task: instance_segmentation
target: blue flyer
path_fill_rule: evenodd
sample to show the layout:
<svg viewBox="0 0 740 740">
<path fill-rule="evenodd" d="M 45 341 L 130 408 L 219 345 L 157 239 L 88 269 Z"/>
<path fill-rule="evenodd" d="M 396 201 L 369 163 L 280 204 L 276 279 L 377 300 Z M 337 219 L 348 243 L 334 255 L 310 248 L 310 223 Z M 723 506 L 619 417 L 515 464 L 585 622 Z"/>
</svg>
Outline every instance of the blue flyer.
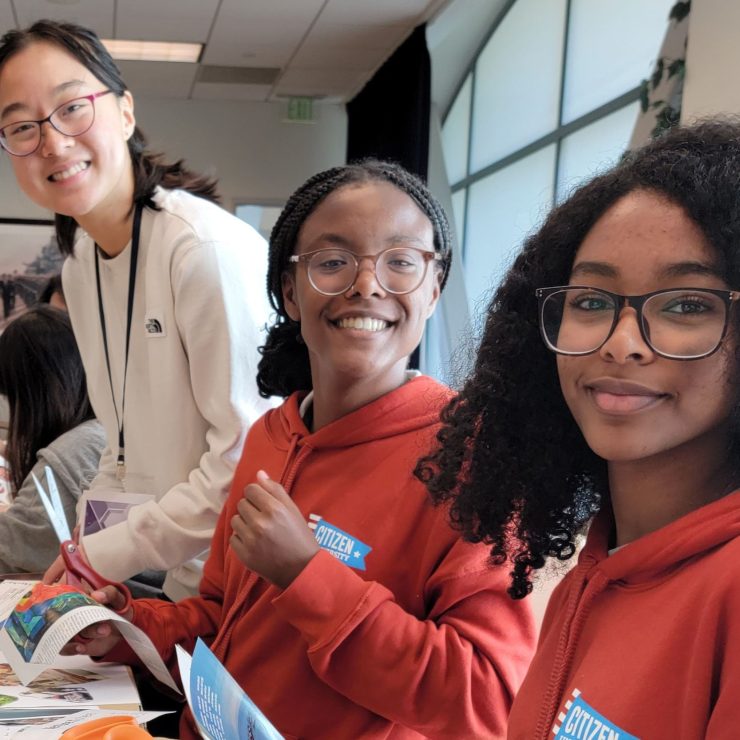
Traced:
<svg viewBox="0 0 740 740">
<path fill-rule="evenodd" d="M 186 693 L 195 720 L 203 737 L 207 740 L 234 740 L 234 738 L 243 738 L 251 740 L 284 740 L 280 734 L 229 673 L 201 639 L 198 638 L 189 669 L 189 681 L 187 677 L 188 670 L 181 665 L 181 673 L 183 684 L 189 684 L 189 689 Z M 178 650 L 178 661 L 188 654 Z"/>
</svg>

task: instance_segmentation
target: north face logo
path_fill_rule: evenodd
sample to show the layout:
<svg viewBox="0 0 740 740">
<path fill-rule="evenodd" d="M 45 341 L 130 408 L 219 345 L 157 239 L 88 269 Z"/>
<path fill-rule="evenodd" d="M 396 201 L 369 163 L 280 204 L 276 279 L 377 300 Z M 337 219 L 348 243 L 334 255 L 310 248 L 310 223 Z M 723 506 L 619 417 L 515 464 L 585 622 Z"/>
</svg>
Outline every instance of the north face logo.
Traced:
<svg viewBox="0 0 740 740">
<path fill-rule="evenodd" d="M 145 326 L 147 333 L 152 334 L 162 334 L 162 326 L 159 320 L 155 318 L 151 318 L 146 321 Z"/>
</svg>

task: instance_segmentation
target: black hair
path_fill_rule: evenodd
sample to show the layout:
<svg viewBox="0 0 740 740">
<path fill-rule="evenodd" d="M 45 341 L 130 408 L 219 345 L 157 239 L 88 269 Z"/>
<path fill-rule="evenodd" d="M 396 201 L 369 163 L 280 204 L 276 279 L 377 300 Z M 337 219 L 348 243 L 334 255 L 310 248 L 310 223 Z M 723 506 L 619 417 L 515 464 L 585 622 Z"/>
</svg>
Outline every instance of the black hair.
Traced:
<svg viewBox="0 0 740 740">
<path fill-rule="evenodd" d="M 93 30 L 75 24 L 46 20 L 39 20 L 25 30 L 9 30 L 0 39 L 0 69 L 7 60 L 33 43 L 42 42 L 55 44 L 71 55 L 117 96 L 121 97 L 128 89 L 112 57 Z M 137 125 L 127 142 L 134 174 L 134 194 L 132 203 L 141 202 L 148 207 L 157 209 L 152 199 L 156 187 L 181 188 L 218 203 L 215 179 L 194 173 L 185 166 L 182 159 L 172 163 L 164 163 L 162 155 L 148 151 L 145 137 Z M 60 251 L 67 256 L 73 254 L 77 222 L 70 216 L 55 214 L 56 233 Z"/>
<path fill-rule="evenodd" d="M 49 278 L 42 288 L 38 295 L 37 302 L 41 304 L 49 304 L 54 294 L 57 293 L 64 298 L 62 282 L 60 273 Z"/>
<path fill-rule="evenodd" d="M 13 489 L 17 491 L 34 466 L 38 451 L 66 432 L 94 416 L 88 397 L 84 370 L 69 318 L 65 312 L 47 305 L 33 307 L 9 323 L 0 337 L 0 394 L 7 397 L 10 411 L 9 430 L 6 451 Z"/>
<path fill-rule="evenodd" d="M 510 595 L 519 599 L 531 592 L 531 575 L 550 558 L 566 560 L 576 552 L 575 539 L 608 496 L 607 463 L 591 451 L 567 407 L 559 385 L 555 356 L 540 339 L 535 291 L 539 287 L 567 284 L 576 252 L 595 222 L 617 201 L 637 189 L 658 194 L 685 210 L 716 252 L 719 268 L 728 286 L 740 287 L 740 123 L 722 118 L 675 129 L 624 158 L 620 163 L 575 191 L 566 201 L 553 210 L 537 233 L 529 238 L 489 304 L 483 336 L 472 374 L 457 397 L 445 409 L 435 451 L 420 460 L 415 471 L 437 503 L 451 502 L 451 519 L 469 541 L 490 543 L 492 563 L 512 563 Z M 740 407 L 731 415 L 732 456 L 740 453 Z"/>
<path fill-rule="evenodd" d="M 319 204 L 331 193 L 345 186 L 373 182 L 388 182 L 411 197 L 429 219 L 433 227 L 435 250 L 443 256 L 439 264 L 442 271 L 441 289 L 446 281 L 452 257 L 452 244 L 449 224 L 443 208 L 420 179 L 396 163 L 371 159 L 326 170 L 311 177 L 292 194 L 274 226 L 270 235 L 267 286 L 270 302 L 277 314 L 277 321 L 269 330 L 267 341 L 261 349 L 262 357 L 258 366 L 257 382 L 260 394 L 266 398 L 272 395 L 287 396 L 297 390 L 308 390 L 312 388 L 308 351 L 300 336 L 300 324 L 289 317 L 285 309 L 282 290 L 282 277 L 292 267 L 289 258 L 293 255 L 302 225 Z"/>
</svg>

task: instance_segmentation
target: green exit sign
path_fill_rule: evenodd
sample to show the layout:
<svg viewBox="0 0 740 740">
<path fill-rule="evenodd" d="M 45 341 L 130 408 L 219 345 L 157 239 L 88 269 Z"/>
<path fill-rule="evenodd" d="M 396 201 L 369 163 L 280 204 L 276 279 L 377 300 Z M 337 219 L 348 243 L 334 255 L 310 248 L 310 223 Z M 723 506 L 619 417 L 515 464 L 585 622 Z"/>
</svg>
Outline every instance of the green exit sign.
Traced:
<svg viewBox="0 0 740 740">
<path fill-rule="evenodd" d="M 288 107 L 287 120 L 295 122 L 314 122 L 313 113 L 313 99 L 309 97 L 291 97 L 288 101 Z"/>
</svg>

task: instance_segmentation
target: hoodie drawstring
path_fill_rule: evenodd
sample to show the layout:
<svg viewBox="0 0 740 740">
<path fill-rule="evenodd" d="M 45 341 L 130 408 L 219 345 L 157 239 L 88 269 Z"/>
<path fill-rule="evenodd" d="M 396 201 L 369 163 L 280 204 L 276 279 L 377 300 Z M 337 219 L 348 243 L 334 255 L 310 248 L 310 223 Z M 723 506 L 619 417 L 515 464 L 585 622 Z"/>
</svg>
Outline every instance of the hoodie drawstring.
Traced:
<svg viewBox="0 0 740 740">
<path fill-rule="evenodd" d="M 604 591 L 609 582 L 609 578 L 598 570 L 586 584 L 582 592 L 575 592 L 569 605 L 569 615 L 561 632 L 550 681 L 545 697 L 535 735 L 538 740 L 547 740 L 553 728 L 572 661 L 588 614 L 595 597 Z"/>
</svg>

